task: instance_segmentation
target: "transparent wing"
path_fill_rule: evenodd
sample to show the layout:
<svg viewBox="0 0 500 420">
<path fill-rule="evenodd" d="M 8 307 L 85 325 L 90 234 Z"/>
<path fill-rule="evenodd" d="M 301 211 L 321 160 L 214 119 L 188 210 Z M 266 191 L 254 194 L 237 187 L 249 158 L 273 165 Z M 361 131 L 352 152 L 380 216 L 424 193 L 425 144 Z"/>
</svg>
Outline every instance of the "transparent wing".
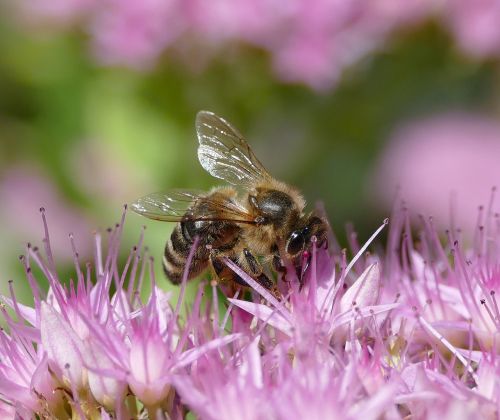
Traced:
<svg viewBox="0 0 500 420">
<path fill-rule="evenodd" d="M 266 170 L 256 157 L 248 144 L 241 134 L 231 125 L 219 116 L 207 111 L 201 111 L 197 114 L 196 121 L 196 129 L 199 142 L 198 153 L 199 160 L 204 169 L 213 176 L 222 179 L 231 184 L 245 186 L 248 188 L 263 180 L 271 178 Z"/>
<path fill-rule="evenodd" d="M 205 192 L 189 190 L 174 190 L 168 192 L 154 193 L 141 198 L 131 204 L 131 209 L 135 212 L 148 218 L 161 221 L 176 222 L 184 220 L 199 220 L 208 221 L 225 220 L 240 223 L 255 223 L 254 217 L 248 213 L 245 208 L 222 194 L 213 194 L 209 195 Z"/>
</svg>

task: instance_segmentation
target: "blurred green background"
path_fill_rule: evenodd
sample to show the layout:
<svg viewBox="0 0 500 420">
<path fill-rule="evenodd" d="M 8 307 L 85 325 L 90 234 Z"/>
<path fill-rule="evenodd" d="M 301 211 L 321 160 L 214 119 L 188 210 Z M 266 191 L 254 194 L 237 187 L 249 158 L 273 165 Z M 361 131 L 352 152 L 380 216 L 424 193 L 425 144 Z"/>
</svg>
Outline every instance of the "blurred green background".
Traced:
<svg viewBox="0 0 500 420">
<path fill-rule="evenodd" d="M 122 205 L 150 192 L 172 188 L 208 188 L 221 183 L 205 173 L 197 161 L 194 119 L 198 110 L 211 110 L 232 122 L 247 138 L 258 156 L 273 175 L 300 188 L 312 206 L 318 200 L 324 203 L 333 227 L 345 245 L 345 222 L 352 222 L 363 241 L 389 215 L 390 205 L 378 202 L 369 182 L 378 156 L 394 129 L 403 122 L 457 108 L 493 114 L 497 112 L 498 82 L 498 62 L 493 59 L 472 59 L 458 49 L 449 32 L 431 18 L 417 25 L 393 31 L 380 48 L 367 54 L 343 71 L 338 84 L 316 89 L 301 81 L 292 82 L 277 78 L 268 51 L 250 43 L 227 40 L 204 65 L 189 65 L 191 55 L 195 59 L 204 47 L 191 42 L 181 58 L 175 53 L 165 51 L 151 69 L 140 71 L 117 65 L 103 66 L 89 52 L 89 36 L 78 24 L 53 30 L 20 22 L 4 12 L 0 18 L 0 213 L 0 261 L 3 293 L 8 279 L 13 278 L 17 289 L 26 289 L 17 255 L 23 253 L 26 241 L 40 244 L 43 232 L 38 209 L 44 205 L 55 244 L 56 259 L 63 275 L 69 278 L 72 270 L 67 234 L 73 230 L 83 259 L 92 259 L 92 229 L 103 229 L 119 220 Z M 138 237 L 141 225 L 147 225 L 146 242 L 158 262 L 172 225 L 152 222 L 128 213 L 122 250 L 125 255 Z"/>
</svg>

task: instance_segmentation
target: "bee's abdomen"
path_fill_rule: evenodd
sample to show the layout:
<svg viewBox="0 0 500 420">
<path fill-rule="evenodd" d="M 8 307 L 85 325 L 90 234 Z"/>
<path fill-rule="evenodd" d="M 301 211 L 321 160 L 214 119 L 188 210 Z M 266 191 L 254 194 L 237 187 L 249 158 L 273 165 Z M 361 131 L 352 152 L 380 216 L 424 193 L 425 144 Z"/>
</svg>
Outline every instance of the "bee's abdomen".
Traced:
<svg viewBox="0 0 500 420">
<path fill-rule="evenodd" d="M 165 246 L 163 261 L 163 268 L 166 275 L 173 284 L 180 284 L 186 267 L 189 254 L 194 242 L 183 223 L 178 223 L 175 227 Z M 190 279 L 198 275 L 206 268 L 208 261 L 208 256 L 204 246 L 198 246 L 194 253 L 189 269 L 187 278 Z"/>
</svg>

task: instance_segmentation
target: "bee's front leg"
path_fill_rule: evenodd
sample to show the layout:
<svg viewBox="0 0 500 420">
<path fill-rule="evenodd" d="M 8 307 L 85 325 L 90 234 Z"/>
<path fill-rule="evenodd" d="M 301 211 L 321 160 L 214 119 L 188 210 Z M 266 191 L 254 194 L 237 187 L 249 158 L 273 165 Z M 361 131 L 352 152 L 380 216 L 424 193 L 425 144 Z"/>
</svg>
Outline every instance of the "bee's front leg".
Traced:
<svg viewBox="0 0 500 420">
<path fill-rule="evenodd" d="M 273 267 L 276 272 L 281 273 L 282 277 L 281 278 L 283 282 L 287 282 L 287 269 L 285 265 L 283 265 L 280 255 L 273 255 L 272 259 L 272 263 Z"/>
<path fill-rule="evenodd" d="M 300 284 L 299 291 L 303 289 L 304 283 L 304 275 L 308 268 L 312 260 L 312 253 L 309 251 L 304 251 L 294 262 L 296 274 Z"/>
<path fill-rule="evenodd" d="M 277 244 L 275 244 L 271 247 L 272 261 L 271 259 L 272 267 L 277 273 L 281 273 L 281 278 L 283 282 L 287 282 L 287 269 L 285 265 L 283 263 L 280 253 L 279 248 Z"/>
</svg>

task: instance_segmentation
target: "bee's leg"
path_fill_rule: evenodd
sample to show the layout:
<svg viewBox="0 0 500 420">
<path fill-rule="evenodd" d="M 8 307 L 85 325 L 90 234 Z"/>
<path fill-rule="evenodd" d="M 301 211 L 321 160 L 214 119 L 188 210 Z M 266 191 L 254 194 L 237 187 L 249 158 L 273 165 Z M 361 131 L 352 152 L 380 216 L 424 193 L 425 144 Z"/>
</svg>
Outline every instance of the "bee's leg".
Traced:
<svg viewBox="0 0 500 420">
<path fill-rule="evenodd" d="M 220 256 L 212 255 L 210 258 L 210 264 L 214 279 L 218 282 L 222 289 L 225 295 L 229 297 L 234 296 L 236 292 L 246 285 L 242 280 L 238 281 L 236 280 L 235 276 L 239 277 L 228 267 Z"/>
<path fill-rule="evenodd" d="M 308 268 L 311 262 L 312 258 L 312 253 L 308 251 L 304 251 L 300 256 L 300 257 L 296 259 L 295 264 L 295 268 L 297 277 L 299 280 L 300 285 L 299 287 L 299 291 L 303 289 L 304 283 L 304 275 Z"/>
<path fill-rule="evenodd" d="M 261 265 L 250 251 L 246 247 L 243 251 L 243 256 L 249 269 L 252 276 L 259 284 L 268 290 L 276 297 L 281 300 L 281 295 L 273 281 L 264 273 Z"/>
<path fill-rule="evenodd" d="M 221 257 L 215 256 L 211 256 L 210 259 L 210 264 L 212 268 L 213 272 L 218 279 L 223 283 L 232 278 L 232 273 L 228 267 L 226 265 Z"/>
<path fill-rule="evenodd" d="M 274 244 L 271 248 L 270 250 L 272 254 L 272 267 L 277 273 L 281 273 L 282 277 L 281 276 L 282 281 L 287 282 L 286 276 L 287 274 L 287 269 L 283 263 L 280 255 L 279 248 L 277 244 Z"/>
<path fill-rule="evenodd" d="M 278 255 L 273 255 L 272 262 L 273 267 L 276 272 L 281 273 L 282 277 L 281 277 L 284 282 L 287 282 L 287 269 L 282 263 L 281 257 Z"/>
<path fill-rule="evenodd" d="M 222 256 L 214 256 L 210 258 L 211 264 L 216 275 L 220 280 L 221 282 L 226 284 L 230 281 L 232 281 L 239 285 L 243 286 L 248 287 L 247 282 L 230 268 L 225 263 Z M 235 256 L 230 257 L 226 257 L 229 259 L 235 264 L 243 270 L 245 270 L 245 267 L 242 267 Z"/>
<path fill-rule="evenodd" d="M 252 275 L 253 276 L 258 276 L 263 273 L 262 272 L 262 268 L 260 264 L 253 255 L 248 249 L 249 248 L 244 248 L 243 253 L 244 260 L 245 260 Z"/>
</svg>

